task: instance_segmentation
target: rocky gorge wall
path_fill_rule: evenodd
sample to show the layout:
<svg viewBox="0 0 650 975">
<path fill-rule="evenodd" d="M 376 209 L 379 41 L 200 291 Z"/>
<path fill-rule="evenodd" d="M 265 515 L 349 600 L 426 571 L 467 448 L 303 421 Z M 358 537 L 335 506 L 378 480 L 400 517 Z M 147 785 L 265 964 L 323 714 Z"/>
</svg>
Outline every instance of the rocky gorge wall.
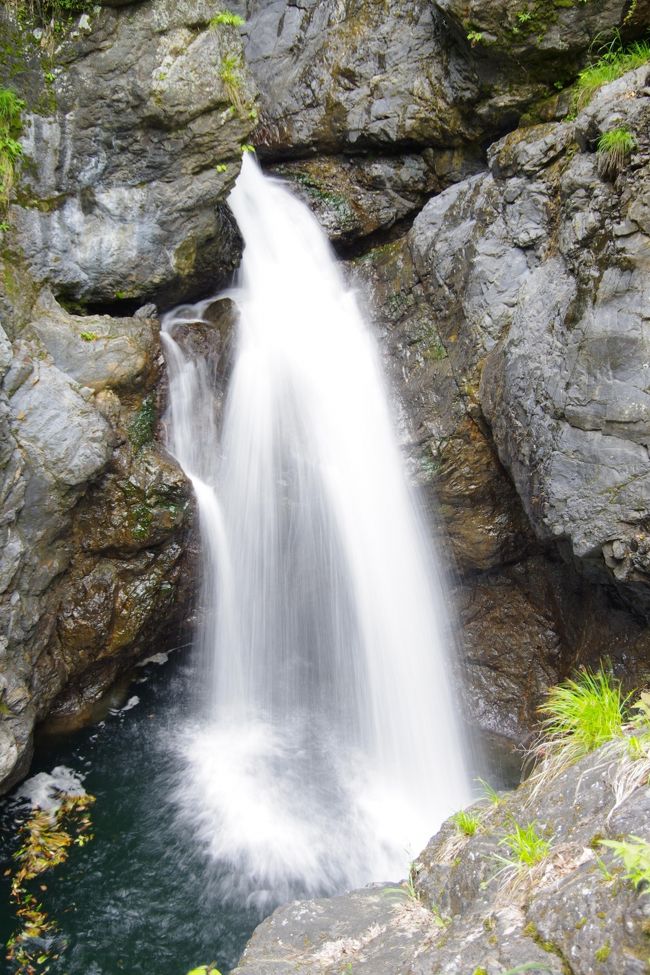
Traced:
<svg viewBox="0 0 650 975">
<path fill-rule="evenodd" d="M 73 17 L 59 33 L 37 32 L 15 19 L 11 3 L 0 7 L 1 81 L 24 101 L 17 183 L 2 223 L 0 294 L 2 401 L 1 520 L 0 780 L 5 787 L 27 767 L 34 724 L 55 708 L 77 709 L 105 689 L 125 662 L 156 643 L 183 611 L 191 504 L 186 482 L 160 443 L 163 393 L 157 312 L 221 288 L 238 263 L 240 242 L 224 200 L 238 172 L 242 149 L 252 141 L 267 169 L 290 181 L 318 216 L 374 317 L 404 420 L 413 473 L 432 511 L 432 528 L 450 555 L 450 577 L 463 631 L 463 656 L 472 711 L 481 727 L 519 739 L 527 734 L 542 689 L 572 666 L 609 654 L 620 674 L 634 680 L 648 665 L 648 250 L 649 70 L 643 66 L 605 87 L 573 117 L 572 83 L 599 37 L 628 43 L 648 29 L 650 3 L 638 1 L 456 3 L 452 0 L 316 0 L 231 3 L 227 8 L 247 20 L 242 28 L 220 22 L 221 2 L 113 1 Z M 604 173 L 596 147 L 600 134 L 618 126 L 633 131 L 635 148 L 618 169 Z"/>
</svg>

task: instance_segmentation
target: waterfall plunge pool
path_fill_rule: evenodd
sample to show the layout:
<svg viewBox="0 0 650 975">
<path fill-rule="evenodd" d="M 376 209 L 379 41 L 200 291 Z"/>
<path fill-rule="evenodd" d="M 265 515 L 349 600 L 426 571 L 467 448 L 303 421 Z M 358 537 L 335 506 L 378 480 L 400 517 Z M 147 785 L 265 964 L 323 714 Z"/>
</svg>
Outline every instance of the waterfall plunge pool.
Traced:
<svg viewBox="0 0 650 975">
<path fill-rule="evenodd" d="M 68 860 L 27 884 L 56 926 L 60 960 L 51 962 L 50 975 L 182 975 L 198 965 L 216 961 L 224 973 L 235 964 L 247 938 L 261 918 L 257 912 L 224 905 L 213 863 L 205 859 L 193 836 L 177 818 L 173 794 L 181 786 L 175 747 L 176 730 L 191 716 L 192 680 L 197 678 L 191 652 L 176 652 L 163 668 L 152 663 L 138 672 L 124 702 L 100 722 L 68 735 L 40 738 L 30 777 L 63 766 L 82 776 L 84 789 L 97 798 L 90 811 L 93 839 L 82 847 L 72 846 Z M 11 796 L 0 804 L 2 832 L 1 873 L 15 866 L 11 858 L 18 846 L 17 826 L 28 814 L 28 806 Z M 20 927 L 10 899 L 10 876 L 1 876 L 0 936 L 4 945 Z"/>
<path fill-rule="evenodd" d="M 60 960 L 51 962 L 50 975 L 184 975 L 194 967 L 215 961 L 224 975 L 234 966 L 246 942 L 262 915 L 222 902 L 222 877 L 177 816 L 173 793 L 178 783 L 177 733 L 192 714 L 197 665 L 192 650 L 173 653 L 164 667 L 151 664 L 137 672 L 131 687 L 122 686 L 122 693 L 111 712 L 97 723 L 71 733 L 40 737 L 30 777 L 63 766 L 83 776 L 83 787 L 97 799 L 91 810 L 93 839 L 81 848 L 73 847 L 68 860 L 27 885 L 36 894 L 55 925 Z M 12 855 L 18 846 L 17 826 L 29 811 L 26 804 L 18 805 L 12 795 L 0 801 L 0 937 L 4 945 L 20 926 L 10 899 L 11 878 L 2 874 L 13 867 Z M 513 787 L 517 781 L 517 764 L 508 748 L 496 746 L 478 773 L 497 787 Z"/>
</svg>

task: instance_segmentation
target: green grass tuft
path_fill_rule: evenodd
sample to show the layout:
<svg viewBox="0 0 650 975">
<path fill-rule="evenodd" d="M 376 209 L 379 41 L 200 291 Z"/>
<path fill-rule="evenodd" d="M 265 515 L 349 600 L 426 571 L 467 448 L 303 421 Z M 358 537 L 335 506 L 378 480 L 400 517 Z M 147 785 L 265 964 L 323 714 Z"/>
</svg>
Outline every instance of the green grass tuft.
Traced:
<svg viewBox="0 0 650 975">
<path fill-rule="evenodd" d="M 620 685 L 610 674 L 602 668 L 595 672 L 584 670 L 576 676 L 551 689 L 544 704 L 538 710 L 545 716 L 542 726 L 545 741 L 544 745 L 547 752 L 561 751 L 570 762 L 612 740 L 623 736 L 624 710 L 627 699 L 622 696 Z"/>
<path fill-rule="evenodd" d="M 650 43 L 643 41 L 637 41 L 624 50 L 620 44 L 620 39 L 618 35 L 611 44 L 602 50 L 600 56 L 596 62 L 583 69 L 578 76 L 577 85 L 576 107 L 581 108 L 585 106 L 602 86 L 616 80 L 628 72 L 650 62 Z"/>
<path fill-rule="evenodd" d="M 481 829 L 481 821 L 478 815 L 462 810 L 453 815 L 452 819 L 458 831 L 464 835 L 469 837 L 474 835 Z"/>
<path fill-rule="evenodd" d="M 531 822 L 526 828 L 514 822 L 512 832 L 508 833 L 499 841 L 499 845 L 505 847 L 510 855 L 497 858 L 508 866 L 532 867 L 544 860 L 550 851 L 551 845 L 550 841 L 543 838 L 537 831 L 536 824 Z"/>
<path fill-rule="evenodd" d="M 597 151 L 599 155 L 598 166 L 600 173 L 606 176 L 614 175 L 622 169 L 626 159 L 637 147 L 637 140 L 631 131 L 621 127 L 603 133 L 598 140 Z"/>
<path fill-rule="evenodd" d="M 241 17 L 241 16 L 226 10 L 216 15 L 209 20 L 209 25 L 212 29 L 220 26 L 228 26 L 239 27 L 245 25 L 245 19 Z"/>
<path fill-rule="evenodd" d="M 492 806 L 497 807 L 503 803 L 504 797 L 484 779 L 479 777 L 476 781 L 481 785 L 484 794 L 484 798 L 487 799 Z"/>
</svg>

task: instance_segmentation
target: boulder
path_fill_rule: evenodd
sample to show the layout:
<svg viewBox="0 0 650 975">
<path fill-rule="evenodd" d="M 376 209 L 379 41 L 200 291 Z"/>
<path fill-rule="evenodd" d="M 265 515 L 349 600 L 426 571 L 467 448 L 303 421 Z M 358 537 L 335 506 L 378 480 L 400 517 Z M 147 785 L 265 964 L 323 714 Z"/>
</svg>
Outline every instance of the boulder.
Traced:
<svg viewBox="0 0 650 975">
<path fill-rule="evenodd" d="M 540 783 L 533 779 L 509 795 L 476 803 L 467 813 L 477 822 L 474 834 L 468 836 L 453 819 L 448 820 L 413 863 L 408 882 L 375 885 L 334 898 L 291 903 L 280 908 L 256 929 L 232 975 L 338 975 L 342 972 L 415 975 L 500 975 L 506 971 L 582 975 L 643 975 L 647 970 L 647 938 L 650 908 L 645 886 L 630 879 L 620 859 L 600 843 L 604 839 L 629 839 L 630 833 L 650 843 L 650 795 L 646 787 L 631 780 L 623 790 L 620 783 L 629 770 L 624 741 L 616 752 L 604 748 Z M 536 863 L 520 863 L 507 844 L 516 827 L 533 830 L 536 839 L 547 844 Z"/>
</svg>

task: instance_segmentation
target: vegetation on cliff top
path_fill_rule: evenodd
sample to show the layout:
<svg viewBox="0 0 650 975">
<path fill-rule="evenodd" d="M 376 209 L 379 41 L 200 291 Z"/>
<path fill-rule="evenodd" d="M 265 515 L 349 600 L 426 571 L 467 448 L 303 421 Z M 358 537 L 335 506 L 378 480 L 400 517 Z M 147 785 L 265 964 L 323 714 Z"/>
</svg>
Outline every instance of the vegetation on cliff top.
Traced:
<svg viewBox="0 0 650 975">
<path fill-rule="evenodd" d="M 616 80 L 628 72 L 642 66 L 650 61 L 650 43 L 643 41 L 636 42 L 626 48 L 622 46 L 620 35 L 616 34 L 612 41 L 598 49 L 598 58 L 591 64 L 583 69 L 578 76 L 576 102 L 577 108 L 582 108 L 588 103 L 599 88 L 606 84 Z"/>
</svg>

